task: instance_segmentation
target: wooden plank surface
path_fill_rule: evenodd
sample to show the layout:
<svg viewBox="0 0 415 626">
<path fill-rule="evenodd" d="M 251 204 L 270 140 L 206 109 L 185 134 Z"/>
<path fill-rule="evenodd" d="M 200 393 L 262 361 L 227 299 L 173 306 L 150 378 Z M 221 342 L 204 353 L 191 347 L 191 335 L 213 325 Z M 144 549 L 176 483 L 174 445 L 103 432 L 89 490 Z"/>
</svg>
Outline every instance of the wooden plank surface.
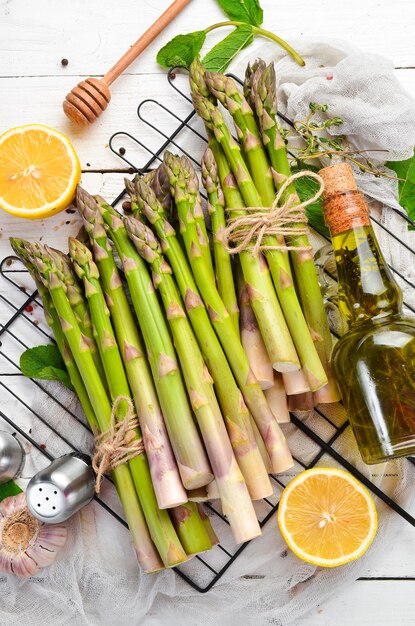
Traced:
<svg viewBox="0 0 415 626">
<path fill-rule="evenodd" d="M 134 3 L 129 0 L 71 0 L 61 1 L 58 8 L 56 0 L 33 0 L 29 3 L 18 0 L 0 1 L 0 132 L 12 126 L 35 121 L 57 127 L 71 136 L 81 159 L 83 171 L 82 183 L 89 191 L 103 195 L 111 200 L 123 189 L 123 177 L 128 168 L 108 148 L 109 137 L 116 131 L 125 130 L 156 147 L 160 138 L 138 121 L 135 108 L 142 99 L 151 98 L 173 104 L 176 113 L 182 117 L 190 108 L 181 98 L 174 96 L 166 83 L 165 73 L 155 63 L 156 50 L 176 33 L 195 30 L 224 18 L 214 0 L 194 0 L 177 19 L 113 87 L 111 106 L 97 123 L 87 130 L 74 129 L 62 114 L 61 102 L 67 91 L 86 76 L 103 74 L 169 4 L 170 0 L 140 0 Z M 262 0 L 266 18 L 266 26 L 290 41 L 300 42 L 324 37 L 343 38 L 366 51 L 382 54 L 393 59 L 399 78 L 410 94 L 415 95 L 415 46 L 413 32 L 414 0 L 349 0 L 345 2 L 293 0 L 288 4 Z M 396 526 L 396 541 L 386 549 L 364 576 L 372 580 L 358 581 L 297 622 L 297 626 L 352 626 L 363 623 L 368 626 L 415 625 L 414 598 L 415 578 L 415 530 L 400 519 Z M 11 252 L 6 238 L 10 235 L 42 238 L 65 250 L 68 235 L 77 233 L 80 224 L 76 214 L 64 212 L 50 219 L 33 224 L 2 214 L 0 221 L 0 259 Z M 151 113 L 158 128 L 167 133 L 172 123 L 160 111 Z M 145 151 L 134 152 L 128 144 L 126 156 L 141 164 L 147 157 Z M 62 57 L 70 61 L 65 68 L 61 64 Z M 210 41 L 214 41 L 220 34 L 212 34 Z M 407 580 L 378 580 L 403 578 Z"/>
</svg>

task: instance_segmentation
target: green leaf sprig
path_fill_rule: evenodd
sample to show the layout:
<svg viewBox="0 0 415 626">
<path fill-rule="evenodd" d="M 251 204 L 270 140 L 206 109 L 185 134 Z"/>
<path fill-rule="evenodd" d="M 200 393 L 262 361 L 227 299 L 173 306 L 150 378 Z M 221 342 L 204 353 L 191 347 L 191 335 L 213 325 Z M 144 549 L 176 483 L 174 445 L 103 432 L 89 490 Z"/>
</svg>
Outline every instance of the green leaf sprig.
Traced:
<svg viewBox="0 0 415 626">
<path fill-rule="evenodd" d="M 20 357 L 20 368 L 24 376 L 31 378 L 47 380 L 55 380 L 59 381 L 72 391 L 74 390 L 64 363 L 57 347 L 53 343 L 46 345 L 42 345 L 27 349 Z"/>
<path fill-rule="evenodd" d="M 233 31 L 212 48 L 201 61 L 209 71 L 222 72 L 242 49 L 251 44 L 255 36 L 260 36 L 270 39 L 287 51 L 298 64 L 302 67 L 305 63 L 302 57 L 285 41 L 270 31 L 261 28 L 263 21 L 263 11 L 258 0 L 216 0 L 229 20 L 214 24 L 202 30 L 176 36 L 160 49 L 157 55 L 157 62 L 164 67 L 169 68 L 181 65 L 189 68 L 191 63 L 198 55 L 204 43 L 208 33 L 221 27 L 234 27 Z"/>
</svg>

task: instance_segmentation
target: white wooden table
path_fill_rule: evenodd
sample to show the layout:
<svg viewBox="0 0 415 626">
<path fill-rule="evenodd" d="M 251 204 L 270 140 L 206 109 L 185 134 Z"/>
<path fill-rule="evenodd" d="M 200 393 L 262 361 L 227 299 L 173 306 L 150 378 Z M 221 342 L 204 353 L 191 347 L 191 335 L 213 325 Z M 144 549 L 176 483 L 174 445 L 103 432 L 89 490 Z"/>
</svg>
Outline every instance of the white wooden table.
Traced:
<svg viewBox="0 0 415 626">
<path fill-rule="evenodd" d="M 164 100 L 169 94 L 164 71 L 155 63 L 156 50 L 176 33 L 195 30 L 224 19 L 214 0 L 194 0 L 173 23 L 113 87 L 111 105 L 96 124 L 85 130 L 74 129 L 62 114 L 61 103 L 64 96 L 82 77 L 103 74 L 168 5 L 171 0 L 60 0 L 0 0 L 0 133 L 10 127 L 31 122 L 43 123 L 57 128 L 72 138 L 82 163 L 82 184 L 89 190 L 112 199 L 123 187 L 122 181 L 127 169 L 108 147 L 108 139 L 113 132 L 120 130 L 135 132 L 137 128 L 136 107 L 142 99 L 150 97 Z M 302 36 L 317 39 L 322 36 L 347 39 L 364 50 L 393 58 L 398 77 L 415 97 L 415 48 L 413 27 L 415 15 L 413 0 L 351 0 L 345 2 L 298 0 L 287 2 L 262 0 L 267 27 L 288 40 Z M 402 521 L 400 539 L 397 545 L 387 546 L 375 567 L 361 579 L 300 620 L 298 626 L 344 626 L 363 624 L 367 626 L 415 625 L 415 531 Z M 0 219 L 0 259 L 10 253 L 7 236 L 44 237 L 50 243 L 64 249 L 68 235 L 77 233 L 79 225 L 76 215 L 61 214 L 45 221 L 30 223 L 2 213 Z M 66 67 L 61 65 L 62 57 L 70 61 Z M 140 138 L 146 140 L 145 129 Z"/>
</svg>

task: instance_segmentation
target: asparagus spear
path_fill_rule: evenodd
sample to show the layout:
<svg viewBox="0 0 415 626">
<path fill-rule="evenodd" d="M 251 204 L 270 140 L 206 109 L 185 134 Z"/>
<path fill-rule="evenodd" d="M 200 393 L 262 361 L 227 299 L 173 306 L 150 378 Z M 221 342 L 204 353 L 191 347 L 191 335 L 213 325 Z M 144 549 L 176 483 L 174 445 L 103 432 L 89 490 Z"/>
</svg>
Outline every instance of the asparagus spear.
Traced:
<svg viewBox="0 0 415 626">
<path fill-rule="evenodd" d="M 190 264 L 192 268 L 195 280 L 209 313 L 210 318 L 218 336 L 249 409 L 255 420 L 263 438 L 271 459 L 271 463 L 275 472 L 282 471 L 293 463 L 284 437 L 273 417 L 261 388 L 252 373 L 242 345 L 224 304 L 215 286 L 210 280 L 206 271 L 205 261 L 196 241 L 195 240 L 187 251 Z M 165 153 L 165 163 L 184 235 L 187 225 L 187 218 L 189 214 L 188 197 L 181 187 L 176 196 L 176 188 L 177 170 L 183 167 L 187 169 L 192 167 L 188 159 L 175 157 L 170 153 Z M 181 179 L 186 181 L 186 175 L 182 174 Z"/>
<path fill-rule="evenodd" d="M 76 273 L 84 284 L 85 292 L 89 302 L 93 326 L 113 402 L 120 396 L 130 399 L 130 392 L 127 379 L 106 304 L 99 280 L 98 268 L 94 262 L 90 250 L 75 238 L 69 238 L 69 249 Z M 146 455 L 142 453 L 132 459 L 128 463 L 151 536 L 163 562 L 166 567 L 176 564 L 185 560 L 182 547 L 167 512 L 159 509 L 152 482 Z M 123 400 L 119 405 L 116 418 L 120 421 L 126 418 L 128 407 L 127 401 Z M 138 427 L 134 432 L 134 439 L 141 438 L 141 432 Z"/>
<path fill-rule="evenodd" d="M 326 374 L 319 358 L 299 303 L 297 297 L 291 274 L 288 255 L 278 250 L 269 250 L 266 255 L 281 306 L 305 373 L 309 381 L 310 387 L 314 391 L 324 386 L 327 382 Z M 242 157 L 239 146 L 233 139 L 225 123 L 221 112 L 206 99 L 195 95 L 193 99 L 196 109 L 210 126 L 222 147 L 239 187 L 244 200 L 249 207 L 262 207 L 262 201 Z M 274 245 L 276 240 L 271 236 L 265 236 L 264 245 Z M 248 152 L 251 147 L 245 146 Z"/>
<path fill-rule="evenodd" d="M 171 269 L 163 257 L 159 244 L 152 231 L 139 220 L 129 217 L 124 220 L 129 235 L 141 256 L 151 265 L 154 286 L 159 290 L 163 302 L 191 402 L 205 445 L 219 491 L 223 512 L 227 517 L 237 543 L 248 541 L 261 533 L 256 515 L 244 480 L 233 453 L 213 387 L 213 383 L 185 312 L 181 298 L 171 273 Z"/>
<path fill-rule="evenodd" d="M 211 217 L 211 222 L 214 241 L 214 249 L 215 267 L 218 291 L 225 305 L 234 324 L 236 330 L 239 334 L 239 310 L 236 296 L 233 276 L 231 256 L 223 245 L 223 233 L 226 223 L 224 208 L 224 201 L 223 192 L 218 177 L 217 165 L 212 152 L 208 147 L 202 158 L 201 169 L 203 184 L 208 195 L 208 210 Z"/>
<path fill-rule="evenodd" d="M 187 501 L 187 496 L 182 484 L 166 429 L 149 367 L 146 360 L 144 347 L 126 297 L 112 251 L 97 204 L 92 196 L 78 186 L 76 200 L 78 209 L 82 216 L 85 228 L 93 245 L 94 256 L 100 274 L 100 278 L 109 308 L 114 329 L 143 433 L 143 438 L 158 504 L 161 509 L 169 508 Z"/>
<path fill-rule="evenodd" d="M 193 489 L 209 483 L 213 478 L 206 455 L 199 437 L 189 404 L 184 384 L 167 324 L 162 312 L 145 263 L 141 258 L 127 234 L 123 223 L 116 211 L 101 198 L 95 196 L 108 232 L 116 247 L 123 264 L 124 273 L 128 283 L 134 307 L 144 339 L 153 377 L 158 394 L 164 418 L 183 484 L 186 489 Z"/>
<path fill-rule="evenodd" d="M 82 333 L 90 344 L 90 349 L 94 362 L 105 388 L 108 390 L 107 382 L 104 373 L 104 369 L 94 337 L 92 324 L 89 309 L 84 294 L 67 256 L 61 251 L 52 248 L 50 251 L 55 258 L 62 274 L 62 278 L 66 286 L 66 291 L 69 302 L 77 320 Z"/>
<path fill-rule="evenodd" d="M 29 242 L 15 238 L 10 238 L 10 242 L 14 252 L 21 260 L 28 270 L 35 283 L 44 307 L 45 318 L 54 335 L 59 350 L 71 381 L 91 429 L 94 433 L 98 431 L 98 423 L 82 379 L 60 325 L 59 318 L 54 307 L 51 297 L 48 290 L 42 282 L 35 268 L 30 259 L 25 246 L 30 247 Z"/>
<path fill-rule="evenodd" d="M 327 375 L 328 384 L 315 392 L 316 402 L 335 402 L 339 400 L 340 396 L 331 366 L 332 340 L 323 301 L 313 260 L 312 249 L 307 235 L 292 236 L 290 241 L 291 245 L 305 248 L 310 246 L 310 250 L 292 251 L 290 254 L 302 308 L 318 353 Z M 266 66 L 262 64 L 251 73 L 250 80 L 250 99 L 255 108 L 258 118 L 264 144 L 267 148 L 271 163 L 276 188 L 279 189 L 291 174 L 290 166 L 285 142 L 282 138 L 276 116 L 278 108 L 275 69 L 273 63 Z M 294 184 L 290 184 L 280 200 L 284 203 L 290 197 L 296 205 L 300 202 Z"/>
<path fill-rule="evenodd" d="M 189 252 L 194 242 L 196 242 L 204 260 L 208 278 L 215 284 L 215 278 L 210 251 L 210 247 L 206 229 L 199 191 L 199 185 L 197 177 L 193 168 L 186 168 L 181 166 L 180 158 L 168 161 L 170 153 L 166 151 L 164 154 L 164 165 L 170 181 L 171 191 L 174 196 L 175 202 L 182 200 L 187 203 L 189 214 L 186 228 L 185 229 L 180 221 L 180 231 L 182 235 L 186 249 Z M 171 174 L 174 171 L 174 191 L 173 191 Z M 183 155 L 182 160 L 187 159 Z"/>
<path fill-rule="evenodd" d="M 239 266 L 237 269 L 237 280 L 240 314 L 240 327 L 241 341 L 246 353 L 251 368 L 262 389 L 265 390 L 273 386 L 274 382 L 274 371 L 259 329 L 255 315 L 249 301 L 249 292 L 243 278 L 242 270 Z"/>
<path fill-rule="evenodd" d="M 175 230 L 167 220 L 163 209 L 150 188 L 142 179 L 136 181 L 136 189 L 131 197 L 133 213 L 138 212 L 151 223 L 162 243 L 163 249 L 171 265 L 191 323 L 209 370 L 214 380 L 216 391 L 236 458 L 248 487 L 252 499 L 260 499 L 272 494 L 272 487 L 257 447 L 250 416 L 220 343 L 212 326 L 203 302 L 200 296 L 185 254 L 176 236 Z"/>
<path fill-rule="evenodd" d="M 88 393 L 101 431 L 105 432 L 109 428 L 111 416 L 111 408 L 107 394 L 97 370 L 90 349 L 90 345 L 81 331 L 66 294 L 66 287 L 61 274 L 58 270 L 55 260 L 49 249 L 39 244 L 34 244 L 25 247 L 42 281 L 49 291 L 55 308 L 60 320 L 62 330 L 70 348 Z M 123 506 L 129 528 L 132 535 L 138 560 L 145 572 L 157 571 L 163 567 L 160 557 L 152 541 L 134 485 L 130 470 L 127 465 L 122 465 L 114 469 L 112 474 L 116 488 Z"/>
</svg>

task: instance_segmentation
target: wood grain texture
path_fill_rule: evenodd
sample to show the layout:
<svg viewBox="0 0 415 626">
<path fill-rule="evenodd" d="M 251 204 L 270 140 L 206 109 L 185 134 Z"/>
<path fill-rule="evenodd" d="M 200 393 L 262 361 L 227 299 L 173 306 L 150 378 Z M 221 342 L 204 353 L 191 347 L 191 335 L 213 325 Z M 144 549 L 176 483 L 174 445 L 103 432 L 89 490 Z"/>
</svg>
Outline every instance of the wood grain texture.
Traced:
<svg viewBox="0 0 415 626">
<path fill-rule="evenodd" d="M 35 121 L 53 126 L 70 135 L 80 156 L 83 170 L 82 183 L 89 192 L 98 193 L 111 200 L 123 189 L 123 178 L 129 166 L 109 151 L 108 140 L 112 133 L 122 130 L 130 132 L 155 149 L 160 143 L 160 137 L 139 122 L 136 113 L 137 104 L 146 97 L 168 102 L 179 116 L 185 116 L 190 106 L 167 86 L 164 70 L 158 67 L 155 58 L 157 50 L 175 34 L 194 30 L 224 19 L 214 0 L 194 0 L 130 67 L 113 87 L 111 106 L 92 127 L 85 130 L 76 129 L 66 120 L 61 108 L 62 98 L 77 82 L 90 75 L 101 76 L 172 1 L 170 0 L 118 0 L 115 6 L 113 0 L 62 0 L 57 8 L 56 0 L 32 0 L 28 12 L 28 3 L 17 0 L 0 0 L 0 133 L 11 126 Z M 262 0 L 265 14 L 265 26 L 290 41 L 328 37 L 346 39 L 366 51 L 385 55 L 393 59 L 399 78 L 409 93 L 415 96 L 415 47 L 413 35 L 414 0 L 349 0 L 345 3 L 322 0 L 318 3 L 301 0 L 291 0 L 289 5 L 269 0 Z M 363 575 L 374 580 L 356 582 L 297 622 L 295 626 L 391 626 L 396 624 L 415 626 L 415 580 L 376 580 L 380 578 L 415 578 L 415 530 L 400 519 L 396 524 L 395 539 Z M 78 232 L 81 223 L 76 213 L 63 212 L 53 218 L 33 223 L 0 213 L 0 259 L 11 252 L 7 239 L 11 235 L 43 240 L 63 250 L 67 250 L 67 237 Z M 118 146 L 126 147 L 126 157 L 141 166 L 149 154 L 120 138 Z M 151 112 L 154 124 L 167 134 L 172 128 L 172 122 L 159 109 Z M 222 36 L 216 31 L 209 38 L 212 43 Z M 145 625 L 160 624 L 149 616 Z M 62 57 L 70 62 L 65 68 L 61 64 Z M 0 321 L 8 312 L 0 308 Z"/>
</svg>

